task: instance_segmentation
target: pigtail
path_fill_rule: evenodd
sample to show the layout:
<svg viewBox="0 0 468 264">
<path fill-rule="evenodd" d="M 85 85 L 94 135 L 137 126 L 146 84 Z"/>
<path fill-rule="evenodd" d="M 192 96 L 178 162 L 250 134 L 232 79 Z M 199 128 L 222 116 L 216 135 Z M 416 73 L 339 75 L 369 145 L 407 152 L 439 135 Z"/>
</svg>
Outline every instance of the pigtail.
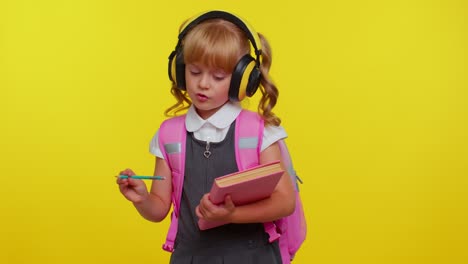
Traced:
<svg viewBox="0 0 468 264">
<path fill-rule="evenodd" d="M 181 112 L 187 110 L 190 106 L 192 104 L 188 97 L 187 92 L 182 90 L 178 88 L 174 82 L 172 84 L 171 90 L 171 94 L 173 95 L 177 102 L 173 105 L 164 111 L 165 116 L 170 117 L 177 116 L 179 112 Z"/>
<path fill-rule="evenodd" d="M 260 69 L 261 73 L 261 77 L 259 90 L 262 92 L 262 96 L 259 102 L 258 108 L 258 112 L 262 115 L 264 120 L 267 125 L 273 125 L 278 126 L 281 122 L 280 118 L 275 115 L 272 111 L 277 102 L 279 92 L 276 86 L 271 79 L 269 75 L 269 71 L 271 66 L 272 61 L 272 57 L 270 45 L 266 39 L 262 34 L 258 33 L 259 37 L 261 41 L 262 49 L 262 55 Z"/>
</svg>

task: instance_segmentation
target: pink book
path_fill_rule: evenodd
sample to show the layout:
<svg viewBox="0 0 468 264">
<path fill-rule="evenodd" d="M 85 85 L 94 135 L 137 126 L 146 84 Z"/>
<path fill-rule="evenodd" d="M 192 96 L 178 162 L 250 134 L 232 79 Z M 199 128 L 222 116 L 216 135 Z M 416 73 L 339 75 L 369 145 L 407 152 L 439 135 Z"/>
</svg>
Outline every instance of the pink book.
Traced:
<svg viewBox="0 0 468 264">
<path fill-rule="evenodd" d="M 226 175 L 215 179 L 210 192 L 210 200 L 215 204 L 219 204 L 223 203 L 226 195 L 230 194 L 235 205 L 237 206 L 254 202 L 267 198 L 271 195 L 284 172 L 280 165 L 280 161 L 275 161 L 270 163 L 264 164 L 242 171 Z M 197 222 L 200 230 L 204 230 L 226 224 L 226 222 L 208 221 L 201 219 Z"/>
</svg>

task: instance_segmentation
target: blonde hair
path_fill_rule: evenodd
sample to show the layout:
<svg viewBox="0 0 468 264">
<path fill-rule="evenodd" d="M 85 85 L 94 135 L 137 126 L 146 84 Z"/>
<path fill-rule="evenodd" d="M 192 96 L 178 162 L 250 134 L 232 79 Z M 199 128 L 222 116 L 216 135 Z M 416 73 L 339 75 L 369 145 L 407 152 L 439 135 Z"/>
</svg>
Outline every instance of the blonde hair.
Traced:
<svg viewBox="0 0 468 264">
<path fill-rule="evenodd" d="M 184 38 L 182 42 L 183 54 L 185 63 L 191 63 L 196 62 L 204 64 L 210 67 L 215 67 L 220 68 L 227 72 L 233 72 L 235 66 L 242 56 L 250 53 L 250 43 L 245 32 L 231 22 L 221 19 L 210 19 L 199 24 L 192 28 Z M 278 90 L 272 81 L 269 76 L 269 70 L 271 66 L 271 50 L 267 41 L 263 35 L 259 34 L 262 47 L 262 57 L 260 67 L 262 75 L 259 89 L 262 94 L 258 107 L 258 111 L 267 125 L 278 125 L 282 122 L 272 111 L 277 102 L 278 94 Z M 181 112 L 185 111 L 191 105 L 191 101 L 186 91 L 179 89 L 174 81 L 171 88 L 171 92 L 176 99 L 176 103 L 165 111 L 165 116 L 174 116 Z"/>
</svg>

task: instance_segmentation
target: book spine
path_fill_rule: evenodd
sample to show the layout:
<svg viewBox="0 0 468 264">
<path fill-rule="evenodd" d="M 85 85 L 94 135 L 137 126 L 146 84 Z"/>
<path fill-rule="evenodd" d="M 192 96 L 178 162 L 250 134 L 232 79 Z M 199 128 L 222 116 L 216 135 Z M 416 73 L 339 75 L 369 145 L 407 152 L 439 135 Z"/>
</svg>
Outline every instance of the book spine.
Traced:
<svg viewBox="0 0 468 264">
<path fill-rule="evenodd" d="M 224 202 L 224 198 L 225 194 L 224 189 L 218 186 L 215 181 L 210 192 L 210 201 L 215 204 L 220 204 Z"/>
</svg>

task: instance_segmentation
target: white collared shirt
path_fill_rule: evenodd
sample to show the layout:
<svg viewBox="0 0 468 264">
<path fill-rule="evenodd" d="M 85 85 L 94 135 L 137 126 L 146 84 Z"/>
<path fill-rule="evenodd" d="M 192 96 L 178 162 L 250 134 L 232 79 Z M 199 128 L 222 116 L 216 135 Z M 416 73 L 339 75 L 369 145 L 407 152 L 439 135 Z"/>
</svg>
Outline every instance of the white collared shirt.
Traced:
<svg viewBox="0 0 468 264">
<path fill-rule="evenodd" d="M 193 132 L 195 138 L 199 140 L 213 142 L 219 142 L 223 140 L 227 134 L 230 126 L 235 120 L 242 110 L 242 108 L 239 103 L 229 102 L 224 105 L 214 114 L 205 120 L 198 115 L 193 105 L 190 106 L 187 113 L 185 121 L 186 128 L 188 132 Z M 266 126 L 264 130 L 263 139 L 261 150 L 262 151 L 275 142 L 279 140 L 288 137 L 283 127 L 279 126 Z M 150 153 L 160 158 L 164 159 L 158 143 L 158 132 L 156 132 L 150 143 Z"/>
</svg>

